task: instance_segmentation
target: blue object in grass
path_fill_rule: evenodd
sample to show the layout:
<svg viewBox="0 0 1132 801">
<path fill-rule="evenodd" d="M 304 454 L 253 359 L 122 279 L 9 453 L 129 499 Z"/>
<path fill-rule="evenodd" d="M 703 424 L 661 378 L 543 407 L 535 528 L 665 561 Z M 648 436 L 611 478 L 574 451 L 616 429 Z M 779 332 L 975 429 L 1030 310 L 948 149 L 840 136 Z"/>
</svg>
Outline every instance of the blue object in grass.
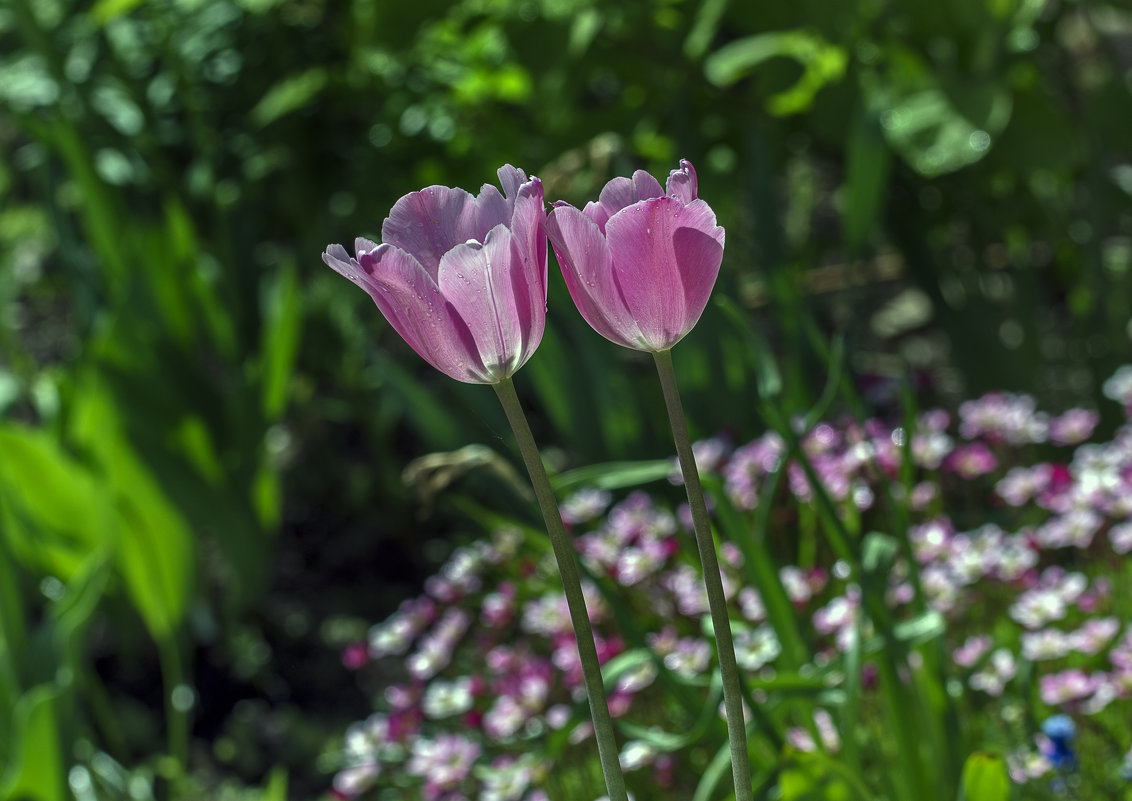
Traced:
<svg viewBox="0 0 1132 801">
<path fill-rule="evenodd" d="M 1048 745 L 1042 751 L 1056 770 L 1075 770 L 1077 766 L 1077 757 L 1073 747 L 1076 739 L 1077 732 L 1075 722 L 1067 715 L 1059 714 L 1047 718 L 1041 725 L 1042 732 L 1048 739 Z"/>
</svg>

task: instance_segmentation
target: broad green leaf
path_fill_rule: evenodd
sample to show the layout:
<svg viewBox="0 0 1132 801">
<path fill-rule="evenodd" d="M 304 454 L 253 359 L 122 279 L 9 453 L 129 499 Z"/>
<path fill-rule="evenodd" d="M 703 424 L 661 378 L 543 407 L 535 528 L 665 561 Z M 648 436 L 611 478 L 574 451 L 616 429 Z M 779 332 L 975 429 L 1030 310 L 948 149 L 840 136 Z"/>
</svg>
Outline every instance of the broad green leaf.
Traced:
<svg viewBox="0 0 1132 801">
<path fill-rule="evenodd" d="M 82 383 L 71 421 L 71 435 L 91 454 L 101 473 L 118 519 L 119 534 L 117 559 L 127 592 L 151 632 L 158 638 L 168 635 L 179 623 L 188 605 L 195 569 L 193 534 L 187 523 L 162 489 L 157 478 L 127 442 L 111 396 L 96 380 L 89 378 Z"/>
<path fill-rule="evenodd" d="M 66 582 L 94 550 L 104 543 L 112 542 L 116 534 L 114 515 L 101 482 L 84 465 L 68 456 L 49 433 L 15 424 L 0 426 L 0 520 L 9 539 L 9 547 L 16 558 Z"/>
<path fill-rule="evenodd" d="M 1001 756 L 985 752 L 974 752 L 967 760 L 963 769 L 962 787 L 965 801 L 1007 801 L 1010 797 L 1010 783 L 1005 762 Z"/>
<path fill-rule="evenodd" d="M 64 780 L 66 774 L 56 713 L 56 702 L 61 690 L 51 685 L 40 685 L 30 690 L 21 697 L 17 704 L 10 729 L 13 748 L 4 771 L 0 775 L 0 801 L 65 801 L 67 795 Z"/>
</svg>

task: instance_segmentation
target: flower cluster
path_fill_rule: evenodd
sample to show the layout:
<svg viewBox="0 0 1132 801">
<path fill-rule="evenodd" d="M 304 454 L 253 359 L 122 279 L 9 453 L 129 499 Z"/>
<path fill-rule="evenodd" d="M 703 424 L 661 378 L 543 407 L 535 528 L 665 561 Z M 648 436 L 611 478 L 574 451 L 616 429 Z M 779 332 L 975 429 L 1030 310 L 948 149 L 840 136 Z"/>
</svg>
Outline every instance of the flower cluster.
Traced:
<svg viewBox="0 0 1132 801">
<path fill-rule="evenodd" d="M 734 449 L 722 438 L 697 444 L 696 454 L 717 508 L 752 531 L 762 504 L 773 504 L 770 554 L 774 587 L 754 581 L 750 553 L 740 541 L 723 541 L 720 559 L 740 670 L 756 703 L 775 709 L 775 677 L 785 673 L 834 691 L 845 682 L 846 656 L 858 641 L 875 637 L 859 577 L 849 565 L 795 545 L 813 522 L 814 474 L 852 531 L 884 526 L 896 504 L 908 512 L 908 561 L 898 557 L 888 574 L 885 598 L 895 620 L 911 620 L 925 607 L 947 622 L 931 636 L 946 638 L 950 684 L 975 714 L 968 727 L 994 727 L 992 710 L 1022 705 L 1051 720 L 1045 734 L 1002 728 L 996 739 L 1014 744 L 1009 763 L 1015 782 L 1076 766 L 1071 724 L 1095 716 L 1132 714 L 1132 630 L 1113 570 L 1132 547 L 1132 421 L 1107 442 L 1081 444 L 1098 422 L 1088 409 L 1045 416 L 1027 396 L 996 394 L 963 404 L 956 419 L 938 409 L 918 415 L 912 432 L 880 421 L 819 423 L 800 435 L 801 455 L 774 432 Z M 573 632 L 543 544 L 513 529 L 457 551 L 419 597 L 372 630 L 367 653 L 383 674 L 398 666 L 402 679 L 386 688 L 373 715 L 350 730 L 335 790 L 342 797 L 356 797 L 375 785 L 433 801 L 526 801 L 569 796 L 571 745 L 591 737 Z M 662 487 L 655 495 L 636 490 L 617 501 L 608 491 L 582 490 L 562 504 L 580 559 L 591 579 L 585 588 L 614 718 L 622 732 L 621 764 L 638 796 L 657 797 L 658 788 L 672 787 L 673 798 L 690 796 L 695 737 L 701 706 L 716 715 L 715 658 L 704 590 L 686 513 L 664 502 Z M 784 743 L 798 750 L 838 751 L 847 734 L 834 695 L 813 703 L 782 706 Z M 804 663 L 788 655 L 779 596 L 801 635 Z M 861 672 L 867 704 L 872 667 L 867 656 Z M 1127 405 L 1123 386 L 1114 378 L 1109 394 Z M 905 482 L 904 458 L 913 460 L 912 482 Z M 632 630 L 614 624 L 619 618 L 636 621 Z"/>
</svg>

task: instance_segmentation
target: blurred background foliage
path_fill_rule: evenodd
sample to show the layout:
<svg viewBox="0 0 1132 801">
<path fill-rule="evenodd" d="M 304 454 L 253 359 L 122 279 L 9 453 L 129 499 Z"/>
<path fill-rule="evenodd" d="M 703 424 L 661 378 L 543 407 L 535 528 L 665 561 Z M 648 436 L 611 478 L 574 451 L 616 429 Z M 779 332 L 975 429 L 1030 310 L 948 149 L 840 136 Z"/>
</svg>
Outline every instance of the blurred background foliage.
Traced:
<svg viewBox="0 0 1132 801">
<path fill-rule="evenodd" d="M 1132 3 L 1053 0 L 797 0 L 788 4 L 705 0 L 347 0 L 9 0 L 0 6 L 0 623 L 0 799 L 312 798 L 326 787 L 336 732 L 365 711 L 366 699 L 343 683 L 336 652 L 410 592 L 457 538 L 530 501 L 513 475 L 505 423 L 490 394 L 432 373 L 383 322 L 367 297 L 320 265 L 325 244 L 375 234 L 395 198 L 432 182 L 476 188 L 508 161 L 542 177 L 549 199 L 585 202 L 611 177 L 642 167 L 662 176 L 683 156 L 692 160 L 730 241 L 717 293 L 736 300 L 778 357 L 788 406 L 809 409 L 823 388 L 831 333 L 844 334 L 852 377 L 873 411 L 888 411 L 908 375 L 921 399 L 946 402 L 993 388 L 1033 391 L 1049 409 L 1092 402 L 1101 379 L 1128 358 L 1132 249 L 1130 114 Z M 606 460 L 664 457 L 671 451 L 650 362 L 593 336 L 553 279 L 547 339 L 517 380 L 553 466 L 564 470 Z M 758 434 L 745 335 L 712 308 L 675 357 L 695 433 Z"/>
</svg>

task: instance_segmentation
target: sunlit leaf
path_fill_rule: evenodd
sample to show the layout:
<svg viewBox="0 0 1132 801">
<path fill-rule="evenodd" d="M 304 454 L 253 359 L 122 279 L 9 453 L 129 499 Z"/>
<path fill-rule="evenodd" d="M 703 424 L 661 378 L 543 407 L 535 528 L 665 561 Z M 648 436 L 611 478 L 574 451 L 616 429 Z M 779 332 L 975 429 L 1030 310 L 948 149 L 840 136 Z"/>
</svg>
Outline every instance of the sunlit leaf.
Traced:
<svg viewBox="0 0 1132 801">
<path fill-rule="evenodd" d="M 157 479 L 126 440 L 111 397 L 97 381 L 87 380 L 72 418 L 72 435 L 94 456 L 117 515 L 119 532 L 117 558 L 127 591 L 149 629 L 156 636 L 168 635 L 178 625 L 187 607 L 195 571 L 193 537 L 187 523 L 162 489 Z"/>
<path fill-rule="evenodd" d="M 979 161 L 985 156 L 1010 119 L 1012 104 L 1010 92 L 998 81 L 981 79 L 964 82 L 957 79 L 939 79 L 913 54 L 900 52 L 883 76 L 878 73 L 864 73 L 861 83 L 871 110 L 878 114 L 885 139 L 906 163 L 927 178 L 947 174 Z"/>
<path fill-rule="evenodd" d="M 38 570 L 67 581 L 93 551 L 116 536 L 116 523 L 102 483 L 83 465 L 63 452 L 52 435 L 45 431 L 10 424 L 0 427 L 0 517 L 13 554 L 22 561 Z"/>
<path fill-rule="evenodd" d="M 705 73 L 709 81 L 719 86 L 727 86 L 741 79 L 772 58 L 788 58 L 797 61 L 803 68 L 803 74 L 792 87 L 769 98 L 767 108 L 773 115 L 785 116 L 802 112 L 810 107 L 816 94 L 826 85 L 840 80 L 845 72 L 847 57 L 843 49 L 827 42 L 814 32 L 794 30 L 754 35 L 729 43 L 710 55 L 705 61 Z"/>
<path fill-rule="evenodd" d="M 271 87 L 251 110 L 250 115 L 252 122 L 259 127 L 264 127 L 284 116 L 300 109 L 308 104 L 321 92 L 328 82 L 329 74 L 324 67 L 313 67 L 301 73 L 283 79 Z"/>
<path fill-rule="evenodd" d="M 0 801 L 65 801 L 67 795 L 64 782 L 65 771 L 58 721 L 56 715 L 56 702 L 61 690 L 55 686 L 41 685 L 25 693 L 18 702 L 9 730 L 14 747 L 5 770 L 0 775 Z"/>
</svg>

